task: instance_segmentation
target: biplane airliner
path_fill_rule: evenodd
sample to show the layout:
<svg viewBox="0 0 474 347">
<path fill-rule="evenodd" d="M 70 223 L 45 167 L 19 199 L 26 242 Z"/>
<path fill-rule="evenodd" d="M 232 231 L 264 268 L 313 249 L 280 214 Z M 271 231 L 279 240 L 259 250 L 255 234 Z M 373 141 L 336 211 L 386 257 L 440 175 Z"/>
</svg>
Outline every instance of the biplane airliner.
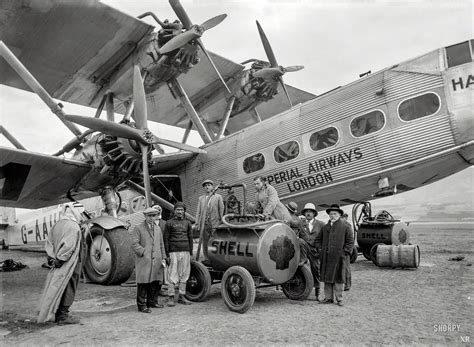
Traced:
<svg viewBox="0 0 474 347">
<path fill-rule="evenodd" d="M 0 147 L 0 204 L 6 207 L 39 208 L 100 195 L 109 215 L 90 218 L 86 272 L 93 281 L 105 284 L 125 281 L 133 270 L 133 263 L 124 222 L 117 218 L 117 193 L 125 186 L 146 196 L 147 205 L 153 200 L 170 209 L 172 204 L 151 190 L 149 174 L 168 185 L 194 210 L 204 179 L 211 177 L 225 184 L 251 184 L 255 175 L 262 175 L 276 188 L 282 200 L 315 201 L 321 210 L 331 203 L 348 204 L 411 190 L 441 179 L 472 165 L 474 160 L 473 107 L 473 39 L 438 49 L 363 77 L 356 81 L 318 96 L 286 85 L 282 78 L 285 73 L 301 70 L 299 65 L 284 67 L 280 65 L 261 26 L 256 25 L 269 62 L 252 59 L 239 64 L 206 50 L 204 43 L 205 31 L 212 29 L 226 18 L 221 14 L 200 24 L 194 24 L 178 0 L 169 1 L 179 20 L 163 21 L 150 11 L 136 19 L 97 1 L 75 2 L 22 0 L 0 2 L 0 82 L 8 86 L 34 91 L 75 136 L 52 156 L 28 151 L 15 141 L 16 149 Z M 182 143 L 157 137 L 146 127 L 149 120 L 186 129 Z M 95 115 L 70 115 L 55 99 L 97 108 Z M 198 148 L 185 144 L 191 128 L 197 130 L 205 145 Z M 151 16 L 157 22 L 157 28 L 142 21 L 143 16 Z M 175 153 L 163 153 L 161 144 L 180 149 Z M 119 122 L 114 122 L 117 114 L 123 115 Z M 89 128 L 81 132 L 76 124 Z M 106 119 L 99 118 L 105 108 Z M 72 158 L 63 157 L 71 151 Z"/>
</svg>

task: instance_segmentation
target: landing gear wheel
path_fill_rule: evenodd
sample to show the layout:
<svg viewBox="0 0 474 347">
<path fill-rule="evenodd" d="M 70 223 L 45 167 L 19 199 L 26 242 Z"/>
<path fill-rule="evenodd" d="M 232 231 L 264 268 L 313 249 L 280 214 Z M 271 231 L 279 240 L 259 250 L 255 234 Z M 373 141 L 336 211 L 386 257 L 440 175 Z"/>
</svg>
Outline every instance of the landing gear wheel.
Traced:
<svg viewBox="0 0 474 347">
<path fill-rule="evenodd" d="M 294 276 L 288 281 L 282 284 L 282 290 L 286 297 L 292 300 L 304 300 L 308 298 L 314 286 L 314 280 L 310 269 L 307 265 L 303 265 L 298 267 Z"/>
<path fill-rule="evenodd" d="M 106 285 L 119 284 L 127 280 L 133 272 L 134 266 L 134 256 L 132 252 L 130 237 L 127 230 L 121 227 L 110 230 L 104 230 L 101 226 L 94 225 L 90 230 L 90 234 L 86 235 L 87 252 L 84 263 L 84 270 L 88 278 L 94 283 Z"/>
<path fill-rule="evenodd" d="M 352 264 L 356 262 L 358 255 L 358 250 L 356 246 L 355 245 L 350 256 L 350 263 Z"/>
<path fill-rule="evenodd" d="M 376 266 L 377 264 L 376 259 L 377 251 L 377 247 L 380 245 L 385 245 L 382 243 L 377 243 L 373 245 L 370 250 L 370 257 L 372 261 Z"/>
<path fill-rule="evenodd" d="M 221 284 L 221 293 L 225 303 L 230 310 L 239 313 L 244 313 L 250 309 L 254 302 L 255 298 L 255 283 L 250 273 L 244 268 L 240 266 L 232 266 L 224 273 Z"/>
<path fill-rule="evenodd" d="M 206 300 L 211 288 L 212 280 L 209 271 L 206 266 L 199 262 L 192 260 L 190 266 L 190 275 L 186 287 L 186 292 L 185 297 L 189 300 L 195 302 L 200 302 Z"/>
</svg>

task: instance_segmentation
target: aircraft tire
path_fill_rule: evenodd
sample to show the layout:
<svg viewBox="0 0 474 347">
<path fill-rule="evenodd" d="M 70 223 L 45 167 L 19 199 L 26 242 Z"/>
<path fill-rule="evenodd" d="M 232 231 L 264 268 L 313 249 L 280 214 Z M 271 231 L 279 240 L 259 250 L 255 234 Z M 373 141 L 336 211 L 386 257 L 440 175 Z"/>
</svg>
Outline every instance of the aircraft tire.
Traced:
<svg viewBox="0 0 474 347">
<path fill-rule="evenodd" d="M 352 264 L 356 262 L 358 255 L 358 250 L 356 246 L 354 246 L 353 250 L 350 256 L 350 263 Z"/>
<path fill-rule="evenodd" d="M 134 255 L 131 246 L 130 236 L 125 228 L 120 227 L 110 230 L 106 230 L 95 224 L 90 230 L 90 235 L 86 236 L 87 251 L 84 263 L 84 270 L 88 278 L 94 283 L 105 285 L 119 284 L 126 281 L 132 273 L 134 268 Z"/>
<path fill-rule="evenodd" d="M 227 307 L 233 312 L 244 313 L 251 308 L 255 300 L 256 290 L 253 278 L 248 270 L 240 266 L 232 266 L 224 273 L 221 284 L 221 295 Z"/>
<path fill-rule="evenodd" d="M 199 262 L 192 260 L 190 266 L 191 266 L 190 275 L 186 287 L 186 292 L 185 297 L 189 300 L 195 302 L 201 302 L 206 300 L 211 288 L 212 280 L 209 271 L 206 266 Z"/>
<path fill-rule="evenodd" d="M 302 265 L 297 268 L 294 276 L 288 281 L 282 284 L 282 290 L 286 297 L 292 300 L 304 300 L 308 298 L 314 286 L 314 281 L 313 276 L 310 269 L 308 265 Z"/>
</svg>

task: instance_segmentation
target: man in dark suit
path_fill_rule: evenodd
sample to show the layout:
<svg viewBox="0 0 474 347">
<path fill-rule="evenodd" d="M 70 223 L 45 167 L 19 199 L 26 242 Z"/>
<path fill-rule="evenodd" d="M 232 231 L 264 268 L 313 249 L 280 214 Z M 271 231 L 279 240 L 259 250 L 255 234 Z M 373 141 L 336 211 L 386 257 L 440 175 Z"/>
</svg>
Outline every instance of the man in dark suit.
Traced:
<svg viewBox="0 0 474 347">
<path fill-rule="evenodd" d="M 330 208 L 326 210 L 330 218 L 329 222 L 324 226 L 319 234 L 316 238 L 316 245 L 320 252 L 320 259 L 321 263 L 320 270 L 321 279 L 324 283 L 324 287 L 325 299 L 320 303 L 324 304 L 333 303 L 335 298 L 338 305 L 343 307 L 342 294 L 346 277 L 346 271 L 348 260 L 354 245 L 354 241 L 352 229 L 350 225 L 341 219 L 343 212 L 338 205 L 333 204 Z"/>
<path fill-rule="evenodd" d="M 318 213 L 316 210 L 315 205 L 311 203 L 307 203 L 301 213 L 304 215 L 306 220 L 303 222 L 303 226 L 299 236 L 302 255 L 302 261 L 308 260 L 309 262 L 314 281 L 316 301 L 319 301 L 320 277 L 319 269 L 320 265 L 319 253 L 315 241 L 324 225 L 323 222 L 316 219 Z"/>
</svg>

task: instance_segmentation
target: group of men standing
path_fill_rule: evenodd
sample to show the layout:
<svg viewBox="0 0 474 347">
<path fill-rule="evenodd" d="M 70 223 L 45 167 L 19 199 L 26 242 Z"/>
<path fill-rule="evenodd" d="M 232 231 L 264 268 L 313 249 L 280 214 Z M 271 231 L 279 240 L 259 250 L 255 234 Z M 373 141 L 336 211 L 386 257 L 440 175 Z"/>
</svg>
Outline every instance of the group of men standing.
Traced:
<svg viewBox="0 0 474 347">
<path fill-rule="evenodd" d="M 354 239 L 351 225 L 346 220 L 347 216 L 338 205 L 333 205 L 325 211 L 329 216 L 329 221 L 325 223 L 315 218 L 318 214 L 315 205 L 311 203 L 307 203 L 301 212 L 303 219 L 297 215 L 297 204 L 291 201 L 286 207 L 292 215 L 290 224 L 296 232 L 300 242 L 301 256 L 300 264 L 309 263 L 314 282 L 316 300 L 319 301 L 320 283 L 324 282 L 324 299 L 319 303 L 326 304 L 334 302 L 343 307 L 342 290 L 349 290 L 351 285 L 350 264 L 350 256 L 353 250 L 354 244 Z"/>
</svg>

